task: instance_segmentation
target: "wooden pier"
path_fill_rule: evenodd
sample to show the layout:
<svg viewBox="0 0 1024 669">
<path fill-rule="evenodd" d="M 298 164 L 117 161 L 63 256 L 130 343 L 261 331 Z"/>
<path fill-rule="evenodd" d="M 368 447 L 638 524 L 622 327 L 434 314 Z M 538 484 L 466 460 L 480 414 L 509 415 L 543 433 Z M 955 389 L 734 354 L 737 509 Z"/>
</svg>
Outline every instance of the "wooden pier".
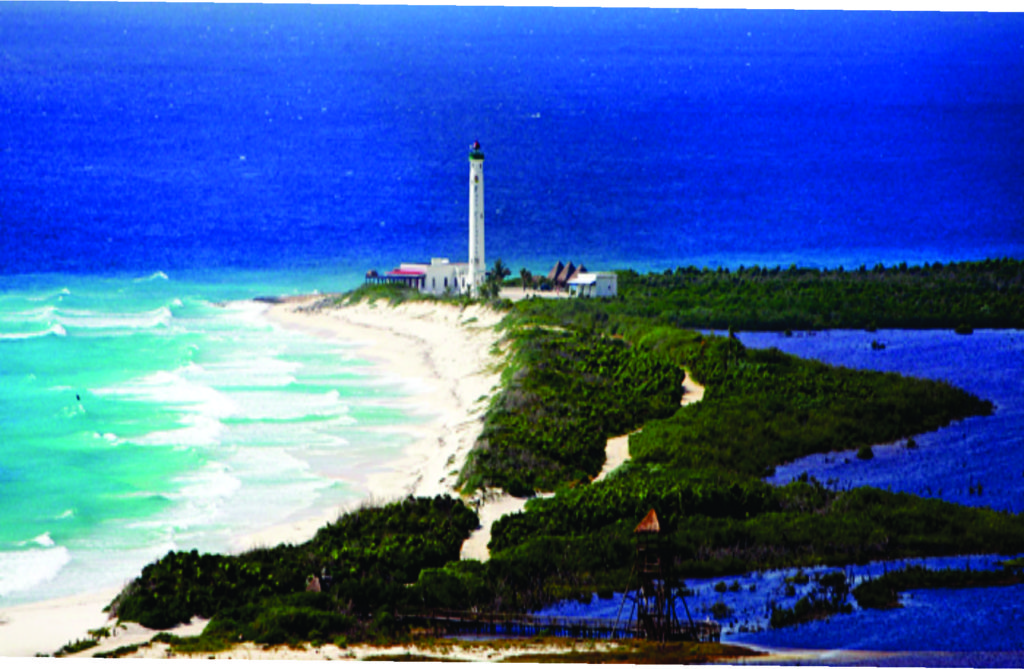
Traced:
<svg viewBox="0 0 1024 669">
<path fill-rule="evenodd" d="M 466 635 L 518 637 L 551 636 L 581 639 L 623 639 L 646 638 L 643 628 L 632 624 L 623 624 L 611 619 L 544 616 L 525 614 L 482 613 L 458 611 L 439 611 L 417 616 L 403 616 L 404 620 L 428 630 L 436 636 L 457 636 Z M 707 621 L 681 624 L 678 638 L 670 640 L 689 640 L 703 642 L 719 642 L 722 628 L 717 622 Z"/>
</svg>

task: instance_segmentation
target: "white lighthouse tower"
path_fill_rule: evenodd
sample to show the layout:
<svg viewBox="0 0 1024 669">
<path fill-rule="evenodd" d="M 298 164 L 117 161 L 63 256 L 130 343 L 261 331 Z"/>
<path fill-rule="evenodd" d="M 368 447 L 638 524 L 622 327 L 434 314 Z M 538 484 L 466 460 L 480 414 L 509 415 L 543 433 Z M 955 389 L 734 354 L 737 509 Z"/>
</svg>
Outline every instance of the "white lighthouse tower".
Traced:
<svg viewBox="0 0 1024 669">
<path fill-rule="evenodd" d="M 469 158 L 470 166 L 469 193 L 469 243 L 468 274 L 469 284 L 468 289 L 471 294 L 477 294 L 485 276 L 486 271 L 484 247 L 484 188 L 483 167 L 484 155 L 477 140 L 470 148 Z"/>
</svg>

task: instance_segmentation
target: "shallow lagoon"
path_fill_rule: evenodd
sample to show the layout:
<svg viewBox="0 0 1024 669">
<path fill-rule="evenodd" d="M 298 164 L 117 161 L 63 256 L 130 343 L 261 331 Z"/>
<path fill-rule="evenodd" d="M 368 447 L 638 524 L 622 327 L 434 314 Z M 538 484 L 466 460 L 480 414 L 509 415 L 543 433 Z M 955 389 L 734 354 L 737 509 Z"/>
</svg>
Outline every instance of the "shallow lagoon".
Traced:
<svg viewBox="0 0 1024 669">
<path fill-rule="evenodd" d="M 918 449 L 906 449 L 906 442 L 875 446 L 873 460 L 858 460 L 853 452 L 815 455 L 778 467 L 770 482 L 781 485 L 806 472 L 824 482 L 831 479 L 841 487 L 867 485 L 951 501 L 968 506 L 984 506 L 1020 514 L 1024 509 L 1024 386 L 1024 333 L 1017 331 L 979 331 L 966 337 L 947 331 L 892 331 L 871 333 L 860 331 L 828 331 L 816 333 L 798 333 L 791 338 L 778 333 L 745 333 L 738 335 L 745 345 L 756 348 L 775 347 L 798 356 L 855 368 L 896 372 L 910 376 L 947 381 L 995 403 L 993 416 L 972 418 L 955 423 L 943 429 L 916 437 Z M 873 340 L 885 346 L 882 350 L 871 349 Z"/>
<path fill-rule="evenodd" d="M 785 336 L 779 333 L 739 333 L 744 345 L 755 348 L 776 347 L 788 353 L 840 365 L 945 380 L 994 402 L 993 416 L 969 419 L 915 438 L 919 448 L 907 449 L 904 442 L 874 447 L 874 460 L 861 461 L 851 452 L 808 457 L 779 467 L 770 481 L 781 485 L 805 472 L 836 487 L 868 485 L 1018 513 L 1024 511 L 1024 381 L 1024 333 L 1016 331 L 979 331 L 967 337 L 941 331 L 835 331 Z M 771 603 L 788 608 L 814 585 L 813 576 L 823 570 L 804 570 L 811 580 L 786 594 L 786 579 L 795 576 L 796 570 L 751 573 L 736 577 L 689 580 L 687 603 L 693 619 L 710 618 L 712 604 L 723 601 L 731 612 L 723 618 L 723 640 L 777 649 L 829 649 L 841 651 L 883 651 L 882 655 L 818 654 L 793 661 L 820 664 L 916 666 L 1024 666 L 1024 586 L 909 591 L 901 597 L 905 608 L 889 611 L 863 610 L 782 630 L 767 630 Z M 915 563 L 938 569 L 952 567 L 986 569 L 997 566 L 1000 556 L 971 556 L 870 564 L 846 570 L 852 581 Z M 562 602 L 540 613 L 565 616 L 628 617 L 631 603 L 619 594 L 608 600 L 593 598 L 590 603 Z M 885 344 L 884 350 L 872 349 L 872 340 Z M 724 593 L 715 590 L 719 582 L 727 585 Z M 680 606 L 677 614 L 684 620 L 687 612 Z"/>
</svg>

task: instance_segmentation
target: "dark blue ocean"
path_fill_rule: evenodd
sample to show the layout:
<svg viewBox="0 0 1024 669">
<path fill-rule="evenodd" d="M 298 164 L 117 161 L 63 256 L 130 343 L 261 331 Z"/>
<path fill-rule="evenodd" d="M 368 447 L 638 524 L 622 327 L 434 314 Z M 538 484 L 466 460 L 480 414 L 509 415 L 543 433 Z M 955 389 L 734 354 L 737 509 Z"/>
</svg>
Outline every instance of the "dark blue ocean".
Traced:
<svg viewBox="0 0 1024 669">
<path fill-rule="evenodd" d="M 546 269 L 561 257 L 599 268 L 663 269 L 680 265 L 869 265 L 1024 255 L 1024 15 L 932 13 L 79 3 L 4 3 L 0 10 L 0 275 L 33 272 L 95 273 L 297 269 L 340 280 L 400 260 L 467 255 L 466 146 L 477 138 L 485 149 L 487 253 L 514 268 Z"/>
<path fill-rule="evenodd" d="M 0 7 L 0 606 L 119 585 L 167 549 L 231 550 L 239 536 L 360 498 L 360 470 L 400 453 L 422 416 L 407 408 L 408 382 L 380 378 L 352 347 L 289 333 L 260 320 L 255 306 L 223 300 L 355 287 L 366 270 L 440 255 L 463 261 L 467 252 L 467 146 L 479 139 L 486 154 L 486 258 L 543 273 L 558 260 L 582 262 L 592 269 L 799 265 L 827 267 L 1024 257 L 1024 15 L 1012 14 L 1 2 Z M 931 459 L 883 446 L 870 467 L 810 460 L 779 471 L 780 478 L 807 468 L 847 483 L 867 482 L 994 508 L 1021 510 L 1021 341 L 1014 334 L 982 333 L 973 339 L 880 332 L 890 339 L 885 356 L 863 353 L 860 334 L 783 344 L 806 356 L 949 379 L 997 402 L 996 417 L 963 423 L 918 440 Z M 910 611 L 858 618 L 856 639 L 839 639 L 815 628 L 789 636 L 744 636 L 753 643 L 893 650 L 905 639 L 939 639 L 951 612 L 998 600 L 988 591 L 969 591 L 961 601 L 941 594 L 920 629 Z M 1018 652 L 1016 591 L 997 589 L 1003 598 L 981 650 Z M 897 619 L 904 636 L 879 637 Z M 944 652 L 958 640 L 923 644 Z M 964 493 L 983 481 L 984 495 Z"/>
</svg>

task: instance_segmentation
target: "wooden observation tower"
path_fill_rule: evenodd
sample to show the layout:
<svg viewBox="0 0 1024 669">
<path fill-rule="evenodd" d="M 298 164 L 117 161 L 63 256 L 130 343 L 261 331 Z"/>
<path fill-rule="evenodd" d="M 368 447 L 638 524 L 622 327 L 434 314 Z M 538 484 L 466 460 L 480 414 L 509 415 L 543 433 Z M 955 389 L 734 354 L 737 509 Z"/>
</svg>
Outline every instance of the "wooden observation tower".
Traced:
<svg viewBox="0 0 1024 669">
<path fill-rule="evenodd" d="M 634 636 L 652 641 L 696 640 L 701 641 L 716 640 L 721 628 L 716 624 L 694 624 L 681 591 L 682 582 L 677 582 L 672 571 L 672 555 L 662 541 L 661 529 L 655 509 L 651 509 L 635 529 L 636 551 L 633 573 L 637 579 L 633 609 L 636 615 Z M 676 613 L 676 598 L 682 600 L 687 616 L 687 624 L 681 624 Z"/>
<path fill-rule="evenodd" d="M 614 623 L 605 618 L 564 618 L 523 614 L 508 614 L 474 611 L 435 611 L 426 615 L 406 617 L 438 634 L 472 634 L 526 636 L 544 634 L 577 638 L 608 639 L 635 638 L 658 642 L 677 641 L 718 642 L 721 636 L 721 624 L 710 620 L 694 622 L 682 593 L 682 581 L 677 581 L 672 573 L 673 555 L 662 539 L 658 516 L 652 508 L 634 531 L 636 542 L 635 563 Z M 681 623 L 676 614 L 676 598 L 681 599 L 688 621 Z M 627 599 L 634 602 L 624 626 L 618 625 Z M 634 574 L 637 579 L 634 591 Z"/>
</svg>

